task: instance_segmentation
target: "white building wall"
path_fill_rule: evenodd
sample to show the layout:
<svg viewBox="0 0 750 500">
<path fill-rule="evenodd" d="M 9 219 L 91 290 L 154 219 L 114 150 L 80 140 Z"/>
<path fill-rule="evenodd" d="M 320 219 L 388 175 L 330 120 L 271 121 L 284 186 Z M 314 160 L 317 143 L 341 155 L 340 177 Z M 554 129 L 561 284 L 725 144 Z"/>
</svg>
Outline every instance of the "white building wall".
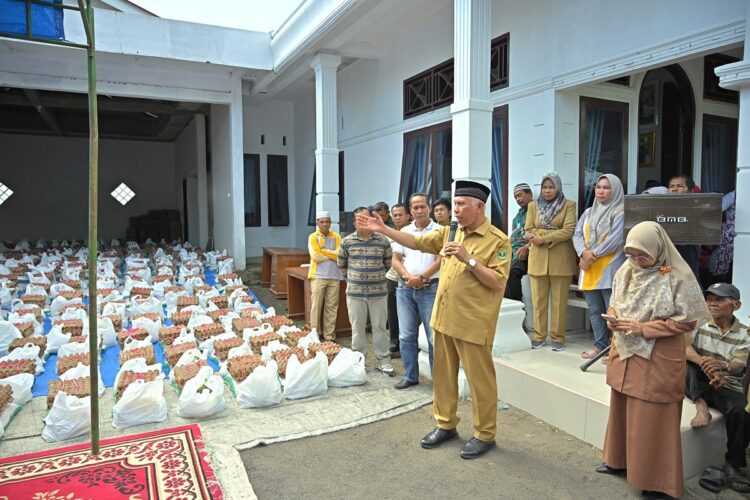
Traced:
<svg viewBox="0 0 750 500">
<path fill-rule="evenodd" d="M 587 78 L 593 82 L 604 78 L 586 77 L 586 68 L 635 57 L 643 50 L 663 50 L 668 62 L 655 62 L 654 68 L 679 59 L 690 59 L 673 46 L 689 46 L 691 40 L 705 36 L 705 32 L 726 26 L 725 36 L 736 46 L 736 34 L 745 15 L 745 0 L 723 0 L 709 4 L 697 0 L 652 2 L 604 3 L 588 0 L 571 3 L 538 0 L 533 4 L 495 0 L 492 6 L 492 37 L 510 32 L 510 87 L 490 94 L 494 105 L 509 104 L 509 187 L 520 181 L 538 184 L 542 174 L 554 168 L 561 173 L 568 197 L 578 199 L 578 145 L 579 101 L 581 94 L 630 102 L 630 137 L 637 138 L 637 96 L 643 71 L 635 75 L 631 89 L 609 89 L 610 85 L 581 85 L 569 89 L 568 80 Z M 358 181 L 347 183 L 346 208 L 382 199 L 393 202 L 397 195 L 403 146 L 403 133 L 450 120 L 449 110 L 445 108 L 406 120 L 402 116 L 402 80 L 452 57 L 453 6 L 448 5 L 396 37 L 380 59 L 360 61 L 339 72 L 339 147 L 346 152 L 347 174 Z M 694 56 L 684 67 L 693 84 L 696 101 L 694 152 L 695 175 L 699 178 L 702 112 L 710 112 L 727 116 L 737 115 L 736 107 L 702 101 L 702 57 Z M 628 153 L 631 179 L 635 182 L 637 145 L 632 138 Z M 645 71 L 649 63 L 639 61 Z"/>
<path fill-rule="evenodd" d="M 0 208 L 0 240 L 15 240 L 25 237 L 31 239 L 84 239 L 88 234 L 88 139 L 0 134 L 0 180 L 15 192 Z M 123 239 L 130 217 L 145 215 L 150 209 L 176 209 L 174 175 L 174 149 L 172 143 L 112 140 L 102 139 L 100 143 L 99 176 L 99 236 L 108 240 L 114 237 Z M 123 206 L 109 195 L 123 181 L 137 194 L 127 205 Z"/>
<path fill-rule="evenodd" d="M 315 105 L 315 91 L 313 83 L 293 102 L 294 127 L 293 132 L 295 140 L 293 146 L 295 165 L 294 173 L 295 181 L 294 197 L 296 201 L 294 233 L 294 247 L 305 248 L 307 244 L 307 237 L 316 228 L 307 224 L 315 165 L 315 128 L 316 124 Z M 339 189 L 345 189 L 342 185 Z"/>
<path fill-rule="evenodd" d="M 283 247 L 294 246 L 297 238 L 296 232 L 298 226 L 306 226 L 307 214 L 306 209 L 309 202 L 309 192 L 302 199 L 298 199 L 296 187 L 296 175 L 299 168 L 312 168 L 312 164 L 298 166 L 295 161 L 294 136 L 293 103 L 278 101 L 269 101 L 256 106 L 244 105 L 243 110 L 243 145 L 245 154 L 260 154 L 261 185 L 260 189 L 261 205 L 261 227 L 253 227 L 245 228 L 246 253 L 247 257 L 256 257 L 262 255 L 262 247 Z M 269 155 L 287 155 L 290 225 L 282 227 L 268 227 L 268 195 L 267 156 Z M 298 218 L 301 212 L 296 208 L 300 204 L 304 206 L 304 218 Z M 301 191 L 310 190 L 309 182 L 301 187 Z M 309 132 L 314 139 L 314 123 Z M 261 144 L 261 135 L 264 135 L 264 144 Z M 286 147 L 282 142 L 286 135 Z"/>
<path fill-rule="evenodd" d="M 626 2 L 602 2 L 595 0 L 577 0 L 573 2 L 558 2 L 554 0 L 536 0 L 532 3 L 507 0 L 494 0 L 492 7 L 492 32 L 494 37 L 510 31 L 510 85 L 515 86 L 527 84 L 541 79 L 554 77 L 595 64 L 627 55 L 644 48 L 655 46 L 737 21 L 745 19 L 745 0 L 719 0 L 708 3 L 698 0 L 663 0 L 656 2 L 645 0 Z"/>
<path fill-rule="evenodd" d="M 204 246 L 207 241 L 208 229 L 206 191 L 206 152 L 205 119 L 204 115 L 196 115 L 174 142 L 175 158 L 175 193 L 177 206 L 181 212 L 183 220 L 185 219 L 183 199 L 183 180 L 188 180 L 188 217 L 188 239 L 193 245 Z"/>
<path fill-rule="evenodd" d="M 242 230 L 244 226 L 243 149 L 243 119 L 241 82 L 236 80 L 233 86 L 231 106 L 212 105 L 210 119 L 211 178 L 207 181 L 211 186 L 212 193 L 210 198 L 212 223 L 210 226 L 213 232 L 213 247 L 220 251 L 225 250 L 234 258 L 235 270 L 245 270 L 245 235 Z"/>
</svg>

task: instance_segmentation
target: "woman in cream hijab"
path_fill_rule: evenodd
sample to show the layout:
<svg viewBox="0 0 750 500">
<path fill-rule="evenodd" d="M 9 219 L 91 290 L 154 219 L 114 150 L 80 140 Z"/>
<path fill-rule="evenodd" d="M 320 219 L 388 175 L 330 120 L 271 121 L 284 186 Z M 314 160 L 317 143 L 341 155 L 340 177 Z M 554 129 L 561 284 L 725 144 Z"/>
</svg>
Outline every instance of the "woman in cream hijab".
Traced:
<svg viewBox="0 0 750 500">
<path fill-rule="evenodd" d="M 604 463 L 596 469 L 599 473 L 626 474 L 629 483 L 645 492 L 681 497 L 683 490 L 680 424 L 686 367 L 684 334 L 711 319 L 702 291 L 692 272 L 660 225 L 650 221 L 635 225 L 627 236 L 625 252 L 629 259 L 615 274 L 608 323 L 614 334 L 607 370 L 607 383 L 611 388 L 610 410 L 603 452 Z"/>
</svg>

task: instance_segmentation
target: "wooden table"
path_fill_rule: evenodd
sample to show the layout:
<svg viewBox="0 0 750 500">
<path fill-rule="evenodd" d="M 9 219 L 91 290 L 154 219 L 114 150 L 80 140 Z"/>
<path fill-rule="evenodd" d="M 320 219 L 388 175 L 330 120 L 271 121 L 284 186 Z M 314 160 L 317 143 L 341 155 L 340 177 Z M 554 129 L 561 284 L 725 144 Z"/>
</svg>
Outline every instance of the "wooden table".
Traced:
<svg viewBox="0 0 750 500">
<path fill-rule="evenodd" d="M 261 285 L 265 287 L 270 287 L 270 291 L 274 294 L 277 299 L 284 299 L 287 295 L 287 279 L 285 269 L 291 267 L 297 267 L 303 264 L 310 262 L 310 257 L 307 250 L 295 248 L 271 247 L 264 247 L 261 274 Z"/>
<path fill-rule="evenodd" d="M 288 316 L 294 320 L 303 320 L 307 323 L 311 323 L 311 288 L 309 279 L 307 278 L 309 268 L 305 267 L 294 267 L 286 269 L 287 278 L 288 304 Z M 336 321 L 335 332 L 338 336 L 351 336 L 351 326 L 349 320 L 345 294 L 346 288 L 346 282 L 341 279 L 339 291 L 339 303 Z"/>
</svg>

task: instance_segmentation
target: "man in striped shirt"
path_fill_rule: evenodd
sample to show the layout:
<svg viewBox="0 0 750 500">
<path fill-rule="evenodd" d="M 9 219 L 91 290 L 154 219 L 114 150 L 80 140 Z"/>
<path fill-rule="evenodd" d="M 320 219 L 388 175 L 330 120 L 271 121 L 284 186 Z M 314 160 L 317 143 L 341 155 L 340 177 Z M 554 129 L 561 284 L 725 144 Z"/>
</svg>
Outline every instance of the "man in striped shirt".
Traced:
<svg viewBox="0 0 750 500">
<path fill-rule="evenodd" d="M 690 334 L 686 349 L 687 366 L 686 395 L 695 402 L 696 415 L 691 422 L 693 429 L 707 426 L 711 419 L 709 407 L 715 408 L 724 415 L 727 435 L 727 446 L 725 471 L 734 490 L 750 493 L 750 480 L 739 470 L 746 466 L 745 451 L 750 441 L 750 417 L 744 410 L 747 401 L 743 393 L 741 379 L 750 351 L 750 337 L 745 326 L 733 315 L 740 307 L 740 292 L 735 286 L 725 283 L 716 283 L 705 290 L 706 302 L 714 319 Z"/>
<path fill-rule="evenodd" d="M 356 231 L 343 238 L 338 254 L 338 267 L 347 283 L 346 296 L 350 322 L 352 327 L 352 349 L 366 355 L 368 343 L 365 331 L 368 315 L 371 323 L 373 348 L 381 371 L 392 377 L 395 373 L 391 361 L 389 349 L 390 340 L 386 329 L 387 307 L 387 295 L 386 272 L 391 266 L 392 252 L 389 240 L 385 237 L 355 223 Z M 355 221 L 358 213 L 365 211 L 369 217 L 373 214 L 367 207 L 359 207 L 354 210 Z"/>
</svg>

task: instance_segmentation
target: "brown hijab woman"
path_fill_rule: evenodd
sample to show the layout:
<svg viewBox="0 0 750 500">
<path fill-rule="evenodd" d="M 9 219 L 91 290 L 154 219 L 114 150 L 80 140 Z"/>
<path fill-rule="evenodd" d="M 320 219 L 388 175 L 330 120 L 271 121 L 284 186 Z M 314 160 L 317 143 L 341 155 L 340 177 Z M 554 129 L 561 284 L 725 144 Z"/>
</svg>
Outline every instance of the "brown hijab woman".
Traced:
<svg viewBox="0 0 750 500">
<path fill-rule="evenodd" d="M 680 425 L 686 367 L 684 334 L 711 319 L 702 291 L 692 272 L 660 225 L 651 221 L 641 223 L 632 228 L 625 243 L 625 252 L 629 258 L 615 274 L 609 311 L 608 325 L 614 334 L 607 370 L 607 383 L 611 388 L 610 410 L 603 452 L 604 463 L 596 469 L 602 473 L 626 473 L 628 482 L 638 489 L 679 498 L 683 492 L 682 459 Z"/>
</svg>

